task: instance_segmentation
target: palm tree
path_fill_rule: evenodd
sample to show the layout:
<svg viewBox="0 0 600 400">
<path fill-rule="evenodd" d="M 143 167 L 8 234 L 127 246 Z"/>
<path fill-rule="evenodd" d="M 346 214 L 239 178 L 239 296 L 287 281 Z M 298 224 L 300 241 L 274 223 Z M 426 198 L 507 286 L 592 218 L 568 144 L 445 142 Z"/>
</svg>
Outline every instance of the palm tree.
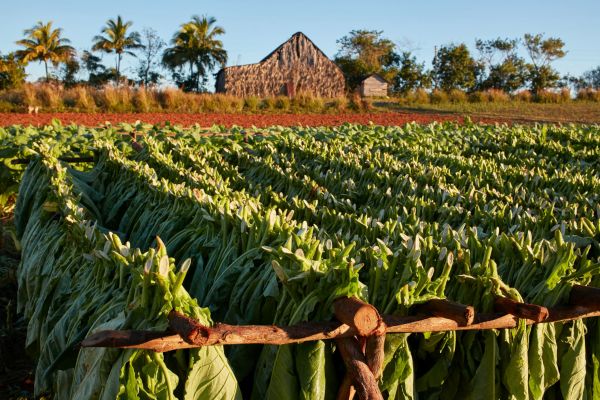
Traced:
<svg viewBox="0 0 600 400">
<path fill-rule="evenodd" d="M 25 48 L 16 52 L 17 56 L 22 62 L 27 63 L 31 61 L 36 61 L 43 62 L 45 66 L 46 80 L 49 80 L 48 62 L 52 62 L 54 66 L 67 61 L 73 57 L 75 53 L 75 49 L 69 45 L 70 41 L 65 38 L 61 38 L 62 32 L 60 28 L 53 29 L 51 21 L 44 24 L 40 21 L 30 29 L 23 31 L 26 38 L 16 42 L 16 44 Z"/>
<path fill-rule="evenodd" d="M 93 38 L 94 43 L 92 49 L 94 51 L 100 51 L 108 53 L 116 52 L 116 79 L 117 85 L 120 81 L 120 67 L 123 54 L 131 55 L 135 57 L 135 53 L 129 50 L 145 47 L 141 43 L 139 32 L 134 32 L 128 33 L 129 28 L 134 24 L 130 21 L 124 22 L 120 15 L 116 20 L 110 19 L 106 22 L 106 26 L 102 28 L 102 35 L 98 35 Z"/>
<path fill-rule="evenodd" d="M 193 90 L 200 91 L 200 77 L 205 77 L 209 71 L 213 70 L 217 63 L 223 67 L 227 61 L 227 53 L 223 48 L 223 42 L 216 37 L 224 34 L 225 30 L 219 26 L 214 26 L 217 20 L 213 17 L 205 17 L 193 16 L 190 21 L 181 25 L 180 29 L 176 32 L 171 41 L 172 47 L 166 49 L 163 55 L 163 63 L 173 70 L 180 69 L 187 65 L 189 69 L 188 87 Z"/>
</svg>

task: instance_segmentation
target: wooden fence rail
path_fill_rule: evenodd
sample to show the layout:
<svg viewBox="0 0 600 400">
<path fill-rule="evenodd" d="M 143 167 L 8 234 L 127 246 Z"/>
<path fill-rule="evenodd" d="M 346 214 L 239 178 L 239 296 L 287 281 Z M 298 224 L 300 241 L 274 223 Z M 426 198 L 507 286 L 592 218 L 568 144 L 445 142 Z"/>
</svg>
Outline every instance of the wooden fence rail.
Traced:
<svg viewBox="0 0 600 400">
<path fill-rule="evenodd" d="M 81 343 L 81 347 L 109 347 L 145 349 L 161 352 L 189 348 L 217 345 L 261 344 L 280 345 L 320 340 L 335 340 L 346 367 L 346 375 L 339 388 L 337 400 L 352 400 L 355 395 L 360 399 L 383 399 L 377 383 L 383 368 L 385 334 L 500 329 L 515 328 L 522 319 L 527 325 L 557 322 L 600 316 L 600 289 L 576 285 L 572 288 L 568 306 L 548 308 L 536 305 L 521 303 L 505 298 L 497 297 L 494 304 L 496 314 L 477 314 L 473 307 L 441 299 L 432 300 L 415 308 L 420 315 L 403 317 L 388 315 L 381 316 L 375 307 L 354 298 L 344 298 L 334 301 L 334 313 L 337 321 L 323 322 L 307 322 L 289 326 L 233 325 L 218 323 L 213 326 L 206 326 L 176 311 L 169 313 L 169 329 L 164 332 L 140 331 L 102 331 L 92 334 Z"/>
</svg>

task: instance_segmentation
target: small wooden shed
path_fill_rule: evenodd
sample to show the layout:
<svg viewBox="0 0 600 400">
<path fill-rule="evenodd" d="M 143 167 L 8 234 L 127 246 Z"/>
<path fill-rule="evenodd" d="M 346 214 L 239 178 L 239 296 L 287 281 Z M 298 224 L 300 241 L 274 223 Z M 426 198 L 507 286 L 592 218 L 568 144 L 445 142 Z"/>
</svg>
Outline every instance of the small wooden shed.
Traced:
<svg viewBox="0 0 600 400">
<path fill-rule="evenodd" d="M 388 95 L 388 82 L 382 77 L 378 74 L 375 73 L 370 75 L 361 82 L 359 90 L 362 97 L 384 97 Z"/>
</svg>

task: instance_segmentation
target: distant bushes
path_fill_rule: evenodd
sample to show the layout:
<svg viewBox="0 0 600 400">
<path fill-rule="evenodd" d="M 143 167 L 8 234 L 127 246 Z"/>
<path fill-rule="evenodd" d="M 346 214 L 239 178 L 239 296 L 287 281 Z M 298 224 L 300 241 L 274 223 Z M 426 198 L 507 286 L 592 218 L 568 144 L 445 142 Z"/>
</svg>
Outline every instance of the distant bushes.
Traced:
<svg viewBox="0 0 600 400">
<path fill-rule="evenodd" d="M 354 93 L 346 97 L 327 99 L 302 93 L 292 98 L 280 96 L 262 98 L 254 97 L 240 98 L 226 94 L 196 93 L 187 93 L 175 88 L 154 89 L 141 87 L 116 87 L 110 86 L 100 89 L 83 86 L 69 88 L 48 84 L 26 84 L 19 88 L 0 91 L 0 112 L 27 112 L 29 107 L 39 107 L 42 112 L 82 112 L 86 113 L 103 112 L 120 113 L 143 112 L 198 113 L 323 113 L 372 112 L 374 100 L 367 100 Z M 573 99 L 568 89 L 557 91 L 541 91 L 535 94 L 525 90 L 510 94 L 500 90 L 490 90 L 467 93 L 456 89 L 450 91 L 417 89 L 401 95 L 389 101 L 395 101 L 401 105 L 479 103 L 523 102 L 552 103 L 560 104 L 572 101 L 600 102 L 600 91 L 591 89 L 580 90 Z"/>
<path fill-rule="evenodd" d="M 212 113 L 339 113 L 351 111 L 348 99 L 344 97 L 328 99 L 301 93 L 293 98 L 281 96 L 262 98 L 255 97 L 241 98 L 225 94 L 197 93 L 187 93 L 175 88 L 152 89 L 141 87 L 117 87 L 109 86 L 99 89 L 86 86 L 78 86 L 70 88 L 48 84 L 26 84 L 17 89 L 0 91 L 0 111 L 9 112 L 27 112 L 28 107 L 39 107 L 42 112 L 104 112 L 119 113 L 142 112 Z"/>
<path fill-rule="evenodd" d="M 566 88 L 558 91 L 543 90 L 535 94 L 527 90 L 520 91 L 513 94 L 509 94 L 503 91 L 494 89 L 483 91 L 477 91 L 469 93 L 455 89 L 448 91 L 444 91 L 437 89 L 428 92 L 422 89 L 406 93 L 398 97 L 398 102 L 402 105 L 466 103 L 466 102 L 477 103 L 529 102 L 542 103 L 552 103 L 559 104 L 574 101 L 579 101 L 600 102 L 600 91 L 591 89 L 580 90 L 575 97 L 572 96 L 570 90 Z"/>
<path fill-rule="evenodd" d="M 588 89 L 583 89 L 578 91 L 577 95 L 577 99 L 587 101 L 600 102 L 600 90 Z"/>
</svg>

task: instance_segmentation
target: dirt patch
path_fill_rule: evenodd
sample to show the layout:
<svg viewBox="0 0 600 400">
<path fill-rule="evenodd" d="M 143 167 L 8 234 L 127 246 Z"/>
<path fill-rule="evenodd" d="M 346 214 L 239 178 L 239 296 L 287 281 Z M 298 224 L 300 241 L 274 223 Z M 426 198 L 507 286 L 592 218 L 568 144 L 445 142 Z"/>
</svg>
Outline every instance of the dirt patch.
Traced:
<svg viewBox="0 0 600 400">
<path fill-rule="evenodd" d="M 161 124 L 167 122 L 178 125 L 189 126 L 197 124 L 203 127 L 209 127 L 215 125 L 251 127 L 286 126 L 338 126 L 346 123 L 361 124 L 372 124 L 387 126 L 397 126 L 412 122 L 423 123 L 430 123 L 436 121 L 453 121 L 460 122 L 464 120 L 463 116 L 455 114 L 431 113 L 407 113 L 396 112 L 392 113 L 338 114 L 284 114 L 262 115 L 228 114 L 193 114 L 171 113 L 157 113 L 109 114 L 101 113 L 95 114 L 73 113 L 47 113 L 34 115 L 10 113 L 0 113 L 0 126 L 21 125 L 27 125 L 40 126 L 50 124 L 52 120 L 56 118 L 64 124 L 75 124 L 89 126 L 99 126 L 107 123 L 116 124 L 121 122 L 132 123 L 139 121 L 152 124 Z M 498 122 L 510 122 L 510 119 L 475 118 L 475 122 L 491 123 Z"/>
<path fill-rule="evenodd" d="M 20 255 L 14 244 L 11 236 L 8 232 L 12 226 L 10 219 L 5 216 L 0 219 L 0 399 L 26 399 L 33 398 L 33 389 L 34 380 L 33 376 L 34 364 L 25 352 L 25 345 L 27 326 L 26 321 L 17 314 L 17 295 L 16 270 Z"/>
</svg>

